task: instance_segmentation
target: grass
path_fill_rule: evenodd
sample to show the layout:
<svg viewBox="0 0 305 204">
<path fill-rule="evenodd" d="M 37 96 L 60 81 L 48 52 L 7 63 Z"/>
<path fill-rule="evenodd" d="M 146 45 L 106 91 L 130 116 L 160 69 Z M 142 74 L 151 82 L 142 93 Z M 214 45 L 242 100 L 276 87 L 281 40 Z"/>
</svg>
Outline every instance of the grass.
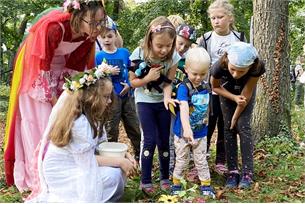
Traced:
<svg viewBox="0 0 305 204">
<path fill-rule="evenodd" d="M 267 137 L 256 145 L 254 156 L 255 160 L 255 172 L 254 177 L 255 181 L 251 189 L 247 190 L 228 190 L 223 188 L 226 179 L 214 172 L 214 164 L 211 158 L 209 162 L 211 171 L 212 184 L 217 193 L 215 200 L 204 200 L 210 202 L 300 202 L 305 202 L 305 173 L 304 169 L 305 159 L 305 149 L 300 144 L 305 141 L 304 131 L 305 133 L 305 112 L 304 108 L 294 107 L 293 105 L 291 114 L 292 116 L 292 138 L 286 135 L 282 135 L 275 137 Z M 124 195 L 119 202 L 157 202 L 161 195 L 168 193 L 159 191 L 152 197 L 147 197 L 139 189 L 140 179 L 138 175 L 128 180 Z M 14 186 L 10 187 L 6 187 L 3 170 L 3 161 L 1 158 L 0 163 L 0 203 L 10 203 L 23 202 L 23 198 L 27 193 L 21 194 Z M 4 135 L 4 127 L 9 89 L 4 86 L 0 86 L 0 123 L 1 125 L 0 140 L 1 145 Z M 183 198 L 178 201 L 183 202 L 188 202 L 192 201 L 199 202 L 203 201 L 198 190 L 192 191 L 193 183 L 187 182 L 187 188 L 190 189 Z M 153 178 L 157 186 L 158 182 L 158 164 L 154 161 Z M 212 158 L 215 158 L 215 152 L 212 148 Z M 1 148 L 0 153 L 2 159 L 3 157 L 3 151 Z M 165 197 L 170 201 L 172 201 L 170 197 Z"/>
</svg>

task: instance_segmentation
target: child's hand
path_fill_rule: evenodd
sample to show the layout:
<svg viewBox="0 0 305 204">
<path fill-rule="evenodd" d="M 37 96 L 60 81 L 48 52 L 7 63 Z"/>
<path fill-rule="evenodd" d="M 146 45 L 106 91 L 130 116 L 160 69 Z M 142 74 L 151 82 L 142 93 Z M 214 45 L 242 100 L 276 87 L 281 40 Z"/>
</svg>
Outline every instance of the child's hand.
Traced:
<svg viewBox="0 0 305 204">
<path fill-rule="evenodd" d="M 163 66 L 160 66 L 156 68 L 151 68 L 148 73 L 145 77 L 149 83 L 151 81 L 156 81 L 160 76 L 161 68 L 162 70 Z"/>
<path fill-rule="evenodd" d="M 188 128 L 183 131 L 183 136 L 187 141 L 188 143 L 193 144 L 194 143 L 193 132 L 191 129 Z"/>
<path fill-rule="evenodd" d="M 128 94 L 128 92 L 130 89 L 129 85 L 127 83 L 121 82 L 120 84 L 124 86 L 122 90 L 119 95 L 122 96 L 124 96 L 127 92 Z"/>
<path fill-rule="evenodd" d="M 138 167 L 138 163 L 137 162 L 131 154 L 127 152 L 125 156 L 126 158 L 132 162 L 134 169 L 137 169 Z"/>
<path fill-rule="evenodd" d="M 176 99 L 170 98 L 164 98 L 164 105 L 167 111 L 169 108 L 170 103 L 173 107 L 177 107 L 176 106 L 177 103 L 179 106 L 180 102 L 180 101 Z"/>
<path fill-rule="evenodd" d="M 120 162 L 119 160 L 120 165 L 119 165 L 122 170 L 127 177 L 128 177 L 128 176 L 133 174 L 135 170 L 134 165 L 129 159 L 125 158 L 120 158 Z"/>
<path fill-rule="evenodd" d="M 113 65 L 111 69 L 110 68 L 111 75 L 119 75 L 120 71 L 120 68 L 117 66 L 113 67 Z"/>
<path fill-rule="evenodd" d="M 234 99 L 238 106 L 239 105 L 243 106 L 247 105 L 247 100 L 245 96 L 241 95 L 236 95 L 234 98 Z"/>
</svg>

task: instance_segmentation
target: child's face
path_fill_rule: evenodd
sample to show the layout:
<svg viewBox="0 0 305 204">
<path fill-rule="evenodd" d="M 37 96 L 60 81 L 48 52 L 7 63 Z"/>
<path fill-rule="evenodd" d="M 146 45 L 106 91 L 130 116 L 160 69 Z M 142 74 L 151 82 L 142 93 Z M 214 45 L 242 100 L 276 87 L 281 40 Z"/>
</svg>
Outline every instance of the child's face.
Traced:
<svg viewBox="0 0 305 204">
<path fill-rule="evenodd" d="M 155 33 L 153 34 L 152 35 L 151 45 L 152 49 L 152 54 L 154 59 L 161 59 L 161 60 L 167 57 L 171 50 L 173 45 L 174 39 L 170 37 L 171 36 L 167 33 Z"/>
<path fill-rule="evenodd" d="M 210 18 L 213 29 L 217 34 L 221 35 L 225 35 L 229 34 L 230 28 L 230 24 L 232 23 L 233 19 L 234 18 L 228 15 L 227 15 L 224 8 L 217 8 L 210 11 Z"/>
<path fill-rule="evenodd" d="M 101 41 L 104 48 L 105 46 L 106 50 L 107 48 L 111 48 L 115 47 L 115 42 L 117 37 L 115 31 L 113 30 L 107 30 L 109 31 L 104 31 L 106 32 L 102 35 L 101 36 Z"/>
<path fill-rule="evenodd" d="M 209 69 L 208 65 L 204 65 L 204 64 L 190 62 L 185 65 L 185 72 L 187 73 L 188 77 L 188 78 L 192 83 L 195 87 L 199 86 L 205 78 L 207 75 Z"/>
<path fill-rule="evenodd" d="M 180 54 L 178 55 L 183 56 L 184 53 L 185 55 L 185 53 L 190 47 L 192 43 L 191 41 L 185 38 L 178 35 L 177 34 L 176 43 L 176 51 Z"/>
<path fill-rule="evenodd" d="M 250 68 L 249 66 L 247 67 L 240 68 L 236 67 L 233 65 L 229 63 L 228 64 L 228 69 L 230 73 L 234 79 L 239 79 L 248 73 L 248 72 Z"/>
</svg>

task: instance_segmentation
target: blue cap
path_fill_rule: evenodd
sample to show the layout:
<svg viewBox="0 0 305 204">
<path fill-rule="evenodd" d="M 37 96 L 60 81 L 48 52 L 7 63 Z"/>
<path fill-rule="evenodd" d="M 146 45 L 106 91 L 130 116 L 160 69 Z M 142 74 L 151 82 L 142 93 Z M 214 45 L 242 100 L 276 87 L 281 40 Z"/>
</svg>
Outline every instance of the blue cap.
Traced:
<svg viewBox="0 0 305 204">
<path fill-rule="evenodd" d="M 106 26 L 105 27 L 111 30 L 117 31 L 117 24 L 108 16 L 107 15 L 107 19 Z"/>
<path fill-rule="evenodd" d="M 248 43 L 242 42 L 236 42 L 232 44 L 227 48 L 227 56 L 230 64 L 231 64 L 238 68 L 242 68 L 247 67 L 253 64 L 255 59 L 259 56 L 258 55 L 256 48 L 252 45 Z"/>
</svg>

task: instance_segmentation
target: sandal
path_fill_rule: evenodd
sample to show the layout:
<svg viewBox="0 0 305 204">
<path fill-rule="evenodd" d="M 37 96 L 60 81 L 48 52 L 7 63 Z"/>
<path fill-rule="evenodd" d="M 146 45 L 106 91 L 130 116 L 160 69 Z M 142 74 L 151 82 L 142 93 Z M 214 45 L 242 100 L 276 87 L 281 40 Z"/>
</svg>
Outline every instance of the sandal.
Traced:
<svg viewBox="0 0 305 204">
<path fill-rule="evenodd" d="M 169 191 L 171 189 L 170 182 L 168 179 L 163 179 L 165 180 L 161 180 L 160 183 L 160 187 L 162 191 Z"/>
</svg>

